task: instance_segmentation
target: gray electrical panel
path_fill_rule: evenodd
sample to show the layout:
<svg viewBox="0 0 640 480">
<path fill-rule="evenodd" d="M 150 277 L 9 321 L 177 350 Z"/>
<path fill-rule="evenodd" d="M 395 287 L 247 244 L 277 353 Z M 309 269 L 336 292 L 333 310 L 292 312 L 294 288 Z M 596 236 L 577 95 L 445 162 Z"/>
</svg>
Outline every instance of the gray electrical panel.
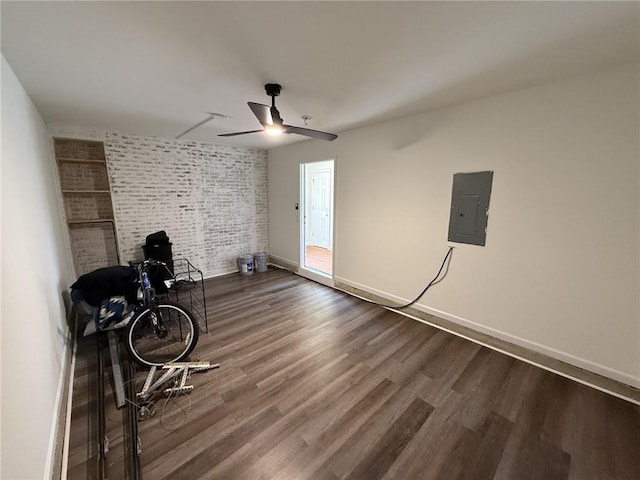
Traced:
<svg viewBox="0 0 640 480">
<path fill-rule="evenodd" d="M 452 242 L 471 244 L 484 246 L 486 239 L 486 231 L 493 172 L 488 171 L 469 173 L 454 173 L 452 192 L 452 196 L 449 227 L 448 240 Z"/>
</svg>

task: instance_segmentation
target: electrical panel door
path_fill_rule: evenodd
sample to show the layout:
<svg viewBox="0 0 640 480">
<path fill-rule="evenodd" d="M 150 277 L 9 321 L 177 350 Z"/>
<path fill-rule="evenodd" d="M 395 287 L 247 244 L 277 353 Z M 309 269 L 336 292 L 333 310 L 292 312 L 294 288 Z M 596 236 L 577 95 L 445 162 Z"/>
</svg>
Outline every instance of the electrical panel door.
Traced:
<svg viewBox="0 0 640 480">
<path fill-rule="evenodd" d="M 485 246 L 486 232 L 493 173 L 492 171 L 454 174 L 448 240 L 452 242 L 471 244 Z"/>
</svg>

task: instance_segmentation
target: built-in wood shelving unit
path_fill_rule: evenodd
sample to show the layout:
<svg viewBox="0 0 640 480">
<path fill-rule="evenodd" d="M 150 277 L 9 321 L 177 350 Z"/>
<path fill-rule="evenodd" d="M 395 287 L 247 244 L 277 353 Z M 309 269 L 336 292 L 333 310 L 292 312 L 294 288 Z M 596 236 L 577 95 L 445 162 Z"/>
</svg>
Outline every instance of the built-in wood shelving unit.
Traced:
<svg viewBox="0 0 640 480">
<path fill-rule="evenodd" d="M 70 220 L 66 222 L 70 225 L 80 225 L 84 224 L 101 223 L 113 223 L 115 219 L 83 219 L 81 220 Z"/>
<path fill-rule="evenodd" d="M 62 190 L 63 195 L 64 194 L 111 194 L 110 190 L 93 190 L 84 189 L 80 190 Z"/>
<path fill-rule="evenodd" d="M 60 175 L 61 190 L 77 275 L 80 275 L 101 267 L 119 264 L 119 258 L 114 216 L 108 177 L 106 159 L 103 143 L 98 141 L 79 140 L 64 138 L 54 138 L 55 155 Z"/>
<path fill-rule="evenodd" d="M 60 163 L 67 163 L 86 164 L 90 164 L 105 165 L 107 161 L 103 160 L 96 160 L 77 158 L 68 158 L 62 157 L 60 158 L 56 158 L 57 162 Z"/>
</svg>

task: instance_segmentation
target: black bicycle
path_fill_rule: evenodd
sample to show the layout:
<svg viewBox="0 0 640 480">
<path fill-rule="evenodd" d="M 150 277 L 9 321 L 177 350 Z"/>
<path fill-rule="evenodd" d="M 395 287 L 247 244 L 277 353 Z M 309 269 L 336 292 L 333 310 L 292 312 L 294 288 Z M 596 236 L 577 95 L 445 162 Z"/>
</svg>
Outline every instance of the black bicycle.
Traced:
<svg viewBox="0 0 640 480">
<path fill-rule="evenodd" d="M 167 363 L 182 361 L 192 352 L 196 345 L 199 337 L 199 327 L 192 314 L 183 306 L 177 303 L 157 298 L 149 277 L 149 272 L 152 267 L 166 268 L 166 263 L 154 260 L 146 260 L 136 266 L 139 286 L 138 295 L 138 304 L 135 309 L 133 317 L 127 326 L 125 344 L 135 362 L 146 367 L 161 366 Z"/>
</svg>

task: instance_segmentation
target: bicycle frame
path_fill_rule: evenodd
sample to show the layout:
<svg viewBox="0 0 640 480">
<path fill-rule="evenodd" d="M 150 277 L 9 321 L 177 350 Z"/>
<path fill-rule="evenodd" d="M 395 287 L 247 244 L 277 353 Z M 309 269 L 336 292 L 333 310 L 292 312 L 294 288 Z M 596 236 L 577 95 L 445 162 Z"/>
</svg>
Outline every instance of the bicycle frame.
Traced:
<svg viewBox="0 0 640 480">
<path fill-rule="evenodd" d="M 163 262 L 149 259 L 144 261 L 137 266 L 140 287 L 139 298 L 140 303 L 136 308 L 137 311 L 143 308 L 148 308 L 152 311 L 151 318 L 152 324 L 155 332 L 159 338 L 163 338 L 167 333 L 162 324 L 162 317 L 157 313 L 155 290 L 151 285 L 148 271 L 150 266 L 160 266 L 166 268 L 166 264 Z"/>
<path fill-rule="evenodd" d="M 141 306 L 148 306 L 153 307 L 155 304 L 155 292 L 151 285 L 148 273 L 147 268 L 143 267 L 144 268 L 139 268 L 139 280 L 141 292 L 140 298 L 141 302 Z M 141 266 L 146 264 L 144 262 Z"/>
</svg>

